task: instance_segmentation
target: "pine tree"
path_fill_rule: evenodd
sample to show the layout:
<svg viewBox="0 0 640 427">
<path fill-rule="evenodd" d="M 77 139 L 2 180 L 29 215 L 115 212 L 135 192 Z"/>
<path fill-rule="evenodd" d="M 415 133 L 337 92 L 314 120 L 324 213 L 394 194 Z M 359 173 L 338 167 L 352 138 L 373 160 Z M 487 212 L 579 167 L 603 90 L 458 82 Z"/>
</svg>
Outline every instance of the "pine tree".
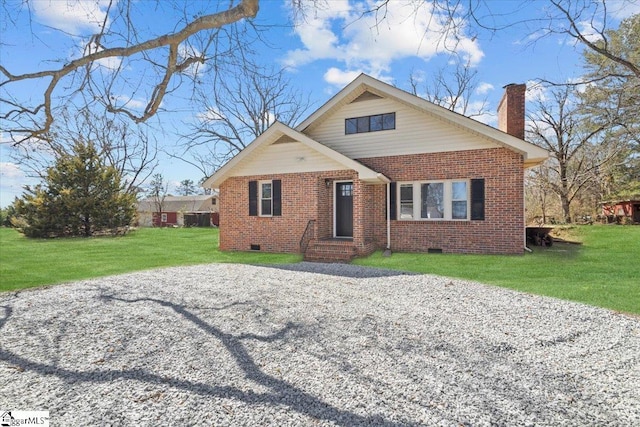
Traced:
<svg viewBox="0 0 640 427">
<path fill-rule="evenodd" d="M 26 193 L 16 203 L 16 208 L 24 234 L 31 237 L 81 236 L 87 237 L 105 231 L 113 231 L 130 224 L 135 216 L 135 195 L 124 192 L 120 174 L 115 168 L 106 165 L 99 157 L 94 144 L 76 141 L 70 154 L 63 155 L 56 160 L 54 165 L 47 169 L 43 183 L 33 187 L 25 187 Z"/>
<path fill-rule="evenodd" d="M 196 194 L 196 189 L 195 185 L 193 181 L 189 179 L 185 179 L 180 182 L 180 186 L 178 186 L 177 191 L 180 195 L 187 196 Z"/>
</svg>

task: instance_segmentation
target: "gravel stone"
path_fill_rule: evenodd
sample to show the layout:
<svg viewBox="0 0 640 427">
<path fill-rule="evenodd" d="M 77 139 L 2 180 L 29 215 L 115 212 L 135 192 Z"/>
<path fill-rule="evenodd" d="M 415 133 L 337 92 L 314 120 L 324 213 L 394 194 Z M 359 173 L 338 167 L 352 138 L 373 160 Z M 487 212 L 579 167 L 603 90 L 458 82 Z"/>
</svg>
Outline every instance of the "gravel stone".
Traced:
<svg viewBox="0 0 640 427">
<path fill-rule="evenodd" d="M 106 426 L 167 424 L 221 426 L 254 425 L 301 426 L 484 426 L 507 425 L 536 426 L 640 426 L 640 318 L 585 305 L 444 277 L 409 274 L 348 265 L 301 263 L 282 266 L 260 266 L 221 264 L 153 270 L 29 290 L 0 294 L 0 410 L 50 410 L 52 425 Z"/>
</svg>

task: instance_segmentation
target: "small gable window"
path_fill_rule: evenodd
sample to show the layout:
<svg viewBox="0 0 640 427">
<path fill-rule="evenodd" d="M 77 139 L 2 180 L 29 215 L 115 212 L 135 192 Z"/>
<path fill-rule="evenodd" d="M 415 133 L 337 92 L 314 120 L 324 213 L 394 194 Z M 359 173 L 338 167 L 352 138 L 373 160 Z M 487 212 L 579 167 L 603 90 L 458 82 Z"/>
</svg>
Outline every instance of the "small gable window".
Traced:
<svg viewBox="0 0 640 427">
<path fill-rule="evenodd" d="M 387 113 L 383 114 L 350 118 L 345 119 L 345 134 L 351 134 L 372 132 L 395 129 L 395 112 L 391 113 Z"/>
</svg>

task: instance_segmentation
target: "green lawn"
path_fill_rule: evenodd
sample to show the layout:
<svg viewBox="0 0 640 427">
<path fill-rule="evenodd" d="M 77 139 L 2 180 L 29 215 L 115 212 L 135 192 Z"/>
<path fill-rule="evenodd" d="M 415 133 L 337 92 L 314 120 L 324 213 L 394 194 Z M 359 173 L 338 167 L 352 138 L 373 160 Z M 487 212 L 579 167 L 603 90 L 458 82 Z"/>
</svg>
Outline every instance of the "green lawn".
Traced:
<svg viewBox="0 0 640 427">
<path fill-rule="evenodd" d="M 640 226 L 594 226 L 573 227 L 562 234 L 563 238 L 578 241 L 583 244 L 556 243 L 550 248 L 534 248 L 534 252 L 519 256 L 428 254 L 413 254 L 399 253 L 387 258 L 378 253 L 353 262 L 360 265 L 403 270 L 467 279 L 535 294 L 551 296 L 585 303 L 624 312 L 640 314 Z"/>
<path fill-rule="evenodd" d="M 355 260 L 355 264 L 455 277 L 506 287 L 526 292 L 582 302 L 619 311 L 640 314 L 640 226 L 594 226 L 571 227 L 563 237 L 579 241 L 583 244 L 556 243 L 550 248 L 534 248 L 534 252 L 519 256 L 430 254 L 395 253 L 390 257 L 384 257 L 378 252 L 369 257 Z M 44 285 L 159 267 L 221 262 L 250 263 L 254 264 L 299 262 L 301 256 L 243 252 L 219 252 L 218 247 L 218 230 L 191 228 L 142 228 L 122 237 L 55 239 L 27 239 L 13 229 L 0 228 L 0 291 Z"/>
<path fill-rule="evenodd" d="M 178 228 L 142 228 L 132 232 L 125 236 L 115 237 L 50 239 L 28 239 L 14 230 L 0 227 L 0 291 L 58 283 L 152 268 L 220 262 L 253 263 L 284 263 L 300 261 L 301 256 L 243 252 L 221 252 L 218 248 L 218 229 Z"/>
</svg>

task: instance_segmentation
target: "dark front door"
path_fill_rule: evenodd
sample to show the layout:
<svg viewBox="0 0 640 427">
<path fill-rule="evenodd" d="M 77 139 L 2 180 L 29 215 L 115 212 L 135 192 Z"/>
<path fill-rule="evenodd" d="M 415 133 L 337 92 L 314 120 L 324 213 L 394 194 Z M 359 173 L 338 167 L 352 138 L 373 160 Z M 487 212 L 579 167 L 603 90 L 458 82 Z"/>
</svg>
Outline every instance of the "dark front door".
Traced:
<svg viewBox="0 0 640 427">
<path fill-rule="evenodd" d="M 341 182 L 336 183 L 335 206 L 335 237 L 353 237 L 353 182 Z"/>
</svg>

